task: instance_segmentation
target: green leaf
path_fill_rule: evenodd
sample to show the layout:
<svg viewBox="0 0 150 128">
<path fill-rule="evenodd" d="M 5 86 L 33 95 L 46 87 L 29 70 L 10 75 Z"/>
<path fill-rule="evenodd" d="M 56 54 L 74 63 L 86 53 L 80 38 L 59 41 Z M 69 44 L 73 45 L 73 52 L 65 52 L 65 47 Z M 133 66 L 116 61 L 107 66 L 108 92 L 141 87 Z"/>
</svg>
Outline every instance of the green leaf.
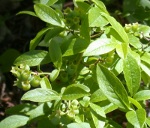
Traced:
<svg viewBox="0 0 150 128">
<path fill-rule="evenodd" d="M 50 89 L 39 88 L 35 88 L 37 89 L 31 90 L 27 92 L 22 96 L 21 100 L 27 100 L 35 102 L 45 102 L 53 100 L 57 100 L 59 97 L 60 99 L 60 97 L 57 92 L 54 91 Z"/>
<path fill-rule="evenodd" d="M 41 5 L 42 4 L 45 4 L 51 6 L 57 2 L 59 0 L 40 0 Z"/>
<path fill-rule="evenodd" d="M 104 110 L 105 114 L 109 113 L 119 108 L 117 107 L 119 106 L 114 105 L 116 104 L 111 103 L 107 100 L 104 101 L 99 104 L 99 107 L 100 105 L 103 110 Z"/>
<path fill-rule="evenodd" d="M 10 108 L 5 111 L 7 115 L 8 114 L 11 115 L 20 114 L 24 114 L 29 111 L 35 108 L 36 106 L 37 105 L 26 103 L 22 104 L 20 104 Z"/>
<path fill-rule="evenodd" d="M 21 12 L 17 13 L 17 15 L 22 14 L 26 14 L 37 17 L 35 13 L 31 11 L 19 11 Z"/>
<path fill-rule="evenodd" d="M 138 38 L 132 34 L 128 33 L 129 43 L 130 44 L 135 48 L 139 49 L 140 48 L 142 47 L 141 43 L 139 38 Z"/>
<path fill-rule="evenodd" d="M 30 48 L 28 49 L 33 50 L 34 50 L 39 43 L 43 36 L 50 28 L 45 28 L 43 29 L 37 33 L 36 37 L 30 41 Z"/>
<path fill-rule="evenodd" d="M 48 116 L 51 111 L 52 103 L 48 102 L 44 103 L 43 103 L 39 105 L 39 106 L 32 110 L 26 113 L 30 118 L 30 120 L 31 120 L 38 117 L 44 116 Z"/>
<path fill-rule="evenodd" d="M 63 22 L 61 18 L 60 20 L 60 17 L 56 14 L 58 13 L 54 11 L 56 10 L 54 10 L 50 7 L 43 4 L 38 4 L 40 3 L 34 5 L 34 9 L 38 17 L 45 22 L 46 22 L 53 25 L 57 26 L 64 27 L 64 23 Z"/>
<path fill-rule="evenodd" d="M 135 99 L 130 97 L 128 97 L 129 101 L 135 106 L 139 109 L 142 108 L 142 107 L 139 102 Z"/>
<path fill-rule="evenodd" d="M 111 42 L 111 40 L 106 38 L 107 39 L 98 39 L 94 41 L 88 46 L 83 55 L 84 56 L 95 56 L 105 54 L 115 49 L 116 45 L 116 42 Z"/>
<path fill-rule="evenodd" d="M 52 88 L 49 80 L 46 76 L 42 78 L 40 82 L 41 88 L 49 89 L 53 89 Z"/>
<path fill-rule="evenodd" d="M 148 117 L 147 119 L 146 117 L 146 122 L 149 127 L 150 125 L 150 117 Z"/>
<path fill-rule="evenodd" d="M 124 109 L 128 109 L 130 108 L 129 103 L 128 96 L 126 91 L 123 85 L 119 79 L 111 72 L 108 69 L 101 65 L 99 66 L 97 65 L 96 73 L 97 75 L 97 79 L 99 86 L 101 90 L 105 95 L 108 99 L 109 101 L 113 103 L 119 107 Z"/>
<path fill-rule="evenodd" d="M 65 100 L 72 100 L 80 98 L 86 96 L 90 95 L 89 94 L 90 89 L 86 86 L 81 84 L 71 84 L 73 85 L 69 85 L 65 90 L 62 96 L 62 99 Z"/>
<path fill-rule="evenodd" d="M 123 43 L 118 43 L 116 47 L 116 51 L 120 58 L 124 59 L 124 57 L 125 59 L 127 55 L 129 50 L 128 45 L 129 44 Z"/>
<path fill-rule="evenodd" d="M 86 123 L 85 122 L 81 123 L 71 123 L 67 125 L 67 128 L 91 128 L 89 124 L 90 123 Z"/>
<path fill-rule="evenodd" d="M 140 66 L 143 71 L 149 76 L 150 76 L 150 64 L 145 62 L 141 61 Z"/>
<path fill-rule="evenodd" d="M 10 116 L 6 118 L 0 122 L 0 128 L 16 128 L 26 125 L 28 120 L 30 119 L 26 116 L 17 115 L 13 115 L 11 116 Z"/>
<path fill-rule="evenodd" d="M 149 85 L 150 81 L 150 77 L 143 71 L 141 73 L 141 78 L 146 86 Z"/>
<path fill-rule="evenodd" d="M 99 88 L 98 90 L 94 92 L 91 96 L 91 97 L 90 101 L 93 102 L 97 102 L 102 101 L 107 99 L 107 98 Z"/>
<path fill-rule="evenodd" d="M 141 101 L 150 99 L 150 90 L 143 90 L 138 92 L 134 95 L 134 99 L 138 100 L 136 101 Z"/>
<path fill-rule="evenodd" d="M 85 44 L 89 44 L 90 40 L 90 30 L 89 26 L 88 15 L 87 14 L 82 16 L 85 17 L 81 19 L 81 23 L 80 32 L 80 36 L 88 42 L 88 43 Z"/>
<path fill-rule="evenodd" d="M 145 37 L 149 37 L 150 29 L 150 27 L 146 25 L 140 25 L 139 28 L 139 30 L 137 31 L 142 32 Z"/>
<path fill-rule="evenodd" d="M 98 7 L 94 7 L 90 9 L 88 13 L 89 13 L 88 16 L 89 23 L 89 27 L 103 27 L 108 24 L 108 22 L 105 18 L 101 16 L 100 9 Z"/>
<path fill-rule="evenodd" d="M 81 52 L 86 49 L 89 43 L 87 43 L 89 42 L 81 38 L 76 38 L 74 39 L 70 40 L 72 41 L 67 41 L 62 44 L 64 46 L 61 46 L 65 49 L 63 49 L 64 51 L 63 56 L 70 56 Z"/>
<path fill-rule="evenodd" d="M 139 3 L 142 7 L 146 9 L 147 8 L 149 8 L 150 10 L 150 1 L 148 0 L 140 0 Z"/>
<path fill-rule="evenodd" d="M 49 63 L 51 61 L 49 55 L 47 51 L 39 50 L 34 50 L 27 52 L 21 55 L 16 59 L 14 63 L 15 65 L 26 64 L 30 66 L 35 66 Z"/>
<path fill-rule="evenodd" d="M 55 29 L 52 29 L 47 32 L 44 38 L 45 45 L 48 46 L 49 46 L 49 42 L 54 36 L 56 38 L 58 34 L 64 30 L 64 29 L 59 27 L 55 27 Z M 43 46 L 41 43 L 38 45 Z"/>
<path fill-rule="evenodd" d="M 138 109 L 135 111 L 133 110 L 126 113 L 126 117 L 129 122 L 136 128 L 143 128 L 144 124 L 146 120 L 146 111 L 145 110 L 141 108 L 142 109 Z"/>
<path fill-rule="evenodd" d="M 150 53 L 146 52 L 145 52 L 141 54 L 141 60 L 149 64 L 150 62 Z"/>
<path fill-rule="evenodd" d="M 96 116 L 96 114 L 91 111 L 90 112 L 91 116 L 93 121 L 96 128 L 103 128 L 105 125 L 105 121 L 100 120 L 98 116 Z"/>
<path fill-rule="evenodd" d="M 99 8 L 101 11 L 107 14 L 109 14 L 103 2 L 98 0 L 92 0 Z"/>
<path fill-rule="evenodd" d="M 90 107 L 96 114 L 100 115 L 100 116 L 105 118 L 106 116 L 104 110 L 104 109 L 97 105 L 92 103 L 90 103 Z"/>
<path fill-rule="evenodd" d="M 128 54 L 126 58 L 124 59 L 123 68 L 124 76 L 126 81 L 127 87 L 129 91 L 131 96 L 133 96 L 138 90 L 140 86 L 141 76 L 141 74 L 139 66 L 136 60 L 136 59 L 133 58 L 131 54 Z"/>
<path fill-rule="evenodd" d="M 61 46 L 57 43 L 60 43 L 55 40 L 53 38 L 50 42 L 49 47 L 49 53 L 51 60 L 57 68 L 60 68 L 62 64 L 62 55 L 60 47 Z"/>
<path fill-rule="evenodd" d="M 113 26 L 111 27 L 115 29 L 114 30 L 118 33 L 121 38 L 123 43 L 128 43 L 129 41 L 128 36 L 124 29 L 119 22 L 115 21 L 117 20 L 115 19 L 109 15 L 105 13 L 100 13 L 103 14 L 101 15 L 105 17 L 104 18 L 108 20 L 108 22 Z"/>
<path fill-rule="evenodd" d="M 83 1 L 86 1 L 86 0 L 74 0 L 74 4 L 75 4 L 75 6 L 77 6 L 80 10 L 81 11 L 81 15 L 83 14 L 84 15 L 85 13 L 87 13 L 90 8 L 90 5 L 87 3 Z M 81 17 L 83 17 L 81 16 Z"/>
<path fill-rule="evenodd" d="M 54 69 L 50 74 L 50 80 L 51 82 L 55 81 L 59 74 L 60 70 L 56 69 Z"/>
<path fill-rule="evenodd" d="M 113 71 L 112 69 L 113 72 L 116 76 L 120 74 L 123 70 L 123 60 L 121 59 L 117 59 L 114 64 L 113 67 Z"/>
</svg>

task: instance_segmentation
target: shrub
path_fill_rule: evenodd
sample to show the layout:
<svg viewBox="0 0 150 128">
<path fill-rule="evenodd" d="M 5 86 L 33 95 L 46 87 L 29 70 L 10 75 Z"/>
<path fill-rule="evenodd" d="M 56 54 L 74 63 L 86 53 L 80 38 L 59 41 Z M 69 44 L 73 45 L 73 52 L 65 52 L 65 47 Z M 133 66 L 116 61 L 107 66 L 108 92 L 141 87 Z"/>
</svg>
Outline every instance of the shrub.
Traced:
<svg viewBox="0 0 150 128">
<path fill-rule="evenodd" d="M 52 0 L 47 3 L 42 2 L 34 4 L 34 11 L 36 12 L 24 11 L 20 12 L 21 15 L 25 13 L 39 18 L 46 23 L 46 27 L 42 29 L 30 43 L 29 51 L 19 56 L 15 61 L 11 71 L 16 78 L 14 85 L 26 91 L 22 98 L 22 104 L 16 106 L 7 110 L 6 113 L 10 115 L 0 123 L 0 127 L 5 128 L 14 128 L 23 126 L 38 127 L 36 128 L 60 127 L 75 128 L 73 127 L 86 128 L 117 128 L 122 127 L 115 119 L 115 117 L 108 115 L 114 111 L 117 110 L 125 114 L 124 118 L 126 122 L 126 127 L 146 128 L 150 126 L 150 120 L 146 112 L 146 102 L 150 97 L 149 83 L 150 81 L 150 58 L 149 47 L 150 41 L 149 37 L 150 27 L 136 22 L 136 23 L 127 24 L 123 27 L 116 19 L 111 16 L 102 2 L 98 0 L 87 1 L 83 0 L 74 0 L 74 8 L 65 8 L 62 10 L 56 6 L 57 0 Z M 49 66 L 45 72 L 41 69 L 45 66 Z"/>
</svg>

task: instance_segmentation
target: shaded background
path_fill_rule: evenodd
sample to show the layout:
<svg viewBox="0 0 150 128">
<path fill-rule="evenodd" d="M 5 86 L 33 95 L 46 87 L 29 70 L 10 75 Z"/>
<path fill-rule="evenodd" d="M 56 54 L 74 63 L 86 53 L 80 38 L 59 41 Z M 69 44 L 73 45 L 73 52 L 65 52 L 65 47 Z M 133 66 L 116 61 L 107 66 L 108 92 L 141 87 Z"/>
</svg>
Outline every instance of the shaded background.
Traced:
<svg viewBox="0 0 150 128">
<path fill-rule="evenodd" d="M 21 54 L 27 51 L 29 46 L 30 40 L 34 38 L 38 31 L 40 31 L 45 25 L 46 24 L 38 19 L 38 18 L 27 15 L 16 15 L 19 11 L 26 10 L 34 11 L 33 10 L 33 5 L 35 2 L 39 2 L 41 0 L 0 0 L 0 120 L 2 120 L 6 116 L 4 111 L 8 108 L 20 103 L 20 99 L 22 95 L 24 92 L 13 86 L 13 82 L 15 79 L 10 72 L 11 66 L 13 65 L 13 61 Z M 110 13 L 124 26 L 126 23 L 130 23 L 137 22 L 148 25 L 150 25 L 150 1 L 148 0 L 102 0 L 105 4 Z M 63 2 L 65 5 L 64 7 L 72 6 L 72 0 L 59 0 L 59 3 Z M 121 119 L 121 115 L 116 117 L 120 120 Z"/>
</svg>

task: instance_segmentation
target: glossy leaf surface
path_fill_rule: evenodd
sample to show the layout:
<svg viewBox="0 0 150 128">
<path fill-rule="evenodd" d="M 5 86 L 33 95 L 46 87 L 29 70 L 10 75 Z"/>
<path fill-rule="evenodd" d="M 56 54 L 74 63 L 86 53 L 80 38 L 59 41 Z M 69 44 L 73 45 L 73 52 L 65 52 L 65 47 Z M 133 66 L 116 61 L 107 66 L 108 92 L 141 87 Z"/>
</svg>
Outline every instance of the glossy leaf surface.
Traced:
<svg viewBox="0 0 150 128">
<path fill-rule="evenodd" d="M 21 100 L 27 100 L 35 102 L 45 102 L 53 100 L 56 100 L 61 97 L 57 94 L 58 93 L 50 89 L 36 88 L 38 89 L 31 90 L 27 92 L 22 96 Z"/>
<path fill-rule="evenodd" d="M 90 91 L 88 87 L 80 84 L 74 84 L 69 86 L 65 89 L 65 90 L 62 96 L 62 99 L 65 100 L 72 100 L 77 99 L 82 97 L 87 96 L 89 95 L 89 91 Z"/>
<path fill-rule="evenodd" d="M 126 81 L 127 87 L 132 97 L 135 93 L 136 93 L 140 86 L 141 76 L 141 74 L 139 66 L 136 60 L 129 54 L 128 54 L 126 58 L 124 60 L 123 68 L 124 76 Z"/>
<path fill-rule="evenodd" d="M 42 20 L 53 25 L 63 27 L 64 26 L 63 23 L 56 12 L 52 8 L 42 4 L 37 3 L 39 4 L 36 4 L 34 5 L 34 9 L 38 17 Z"/>
<path fill-rule="evenodd" d="M 26 125 L 28 120 L 29 120 L 29 117 L 20 115 L 14 115 L 10 116 L 2 121 L 0 123 L 0 128 L 15 128 L 20 127 Z"/>
<path fill-rule="evenodd" d="M 125 109 L 129 108 L 129 102 L 127 97 L 127 93 L 124 87 L 118 78 L 106 68 L 105 67 L 100 65 L 100 66 L 97 65 L 96 73 L 97 75 L 97 80 L 100 88 L 105 95 L 108 99 L 108 100 L 116 105 L 121 108 Z"/>
<path fill-rule="evenodd" d="M 139 109 L 135 111 L 134 110 L 132 111 L 127 112 L 126 115 L 127 119 L 134 127 L 139 128 L 143 128 L 144 124 L 146 120 L 146 113 L 144 109 Z"/>
<path fill-rule="evenodd" d="M 23 54 L 16 59 L 14 63 L 16 65 L 25 64 L 31 66 L 36 66 L 40 64 L 45 64 L 50 62 L 51 61 L 49 55 L 47 51 L 39 50 L 34 50 L 27 52 Z"/>
</svg>

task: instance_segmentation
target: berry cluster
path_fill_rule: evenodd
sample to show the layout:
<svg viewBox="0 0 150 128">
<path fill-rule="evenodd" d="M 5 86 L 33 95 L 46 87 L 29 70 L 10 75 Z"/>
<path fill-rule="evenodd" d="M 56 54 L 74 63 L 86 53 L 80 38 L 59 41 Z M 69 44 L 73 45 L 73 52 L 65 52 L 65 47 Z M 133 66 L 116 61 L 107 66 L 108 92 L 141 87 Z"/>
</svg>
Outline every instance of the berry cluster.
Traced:
<svg viewBox="0 0 150 128">
<path fill-rule="evenodd" d="M 31 87 L 31 86 L 34 87 L 38 87 L 40 84 L 41 79 L 39 75 L 36 73 L 30 71 L 30 67 L 27 65 L 20 64 L 22 65 L 18 66 L 13 66 L 11 70 L 12 74 L 16 77 L 17 77 L 16 81 L 14 81 L 14 85 L 18 87 L 19 88 L 23 89 L 25 91 L 29 90 Z"/>
</svg>

